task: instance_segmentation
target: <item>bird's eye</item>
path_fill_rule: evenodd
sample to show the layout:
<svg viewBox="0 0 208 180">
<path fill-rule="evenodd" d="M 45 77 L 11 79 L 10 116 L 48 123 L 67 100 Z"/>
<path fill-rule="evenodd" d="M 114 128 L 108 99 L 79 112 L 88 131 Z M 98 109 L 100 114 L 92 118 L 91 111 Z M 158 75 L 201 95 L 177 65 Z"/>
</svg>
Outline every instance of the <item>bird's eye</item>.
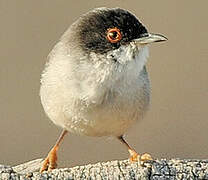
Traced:
<svg viewBox="0 0 208 180">
<path fill-rule="evenodd" d="M 115 43 L 119 42 L 122 38 L 122 37 L 121 33 L 119 29 L 115 27 L 116 28 L 111 28 L 107 30 L 107 37 L 108 41 L 112 42 L 110 43 Z"/>
</svg>

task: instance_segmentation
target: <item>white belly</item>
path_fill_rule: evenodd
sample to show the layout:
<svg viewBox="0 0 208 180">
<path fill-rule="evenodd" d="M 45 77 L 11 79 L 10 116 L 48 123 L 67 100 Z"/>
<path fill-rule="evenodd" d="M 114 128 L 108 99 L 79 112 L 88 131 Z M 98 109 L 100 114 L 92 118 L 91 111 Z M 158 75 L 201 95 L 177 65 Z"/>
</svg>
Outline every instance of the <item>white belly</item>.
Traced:
<svg viewBox="0 0 208 180">
<path fill-rule="evenodd" d="M 144 114 L 148 107 L 149 103 L 149 93 L 150 95 L 149 81 L 147 75 L 146 70 L 144 69 L 136 82 L 132 82 L 132 84 L 126 84 L 121 83 L 119 87 L 117 84 L 118 91 L 114 91 L 110 90 L 104 93 L 99 103 L 87 103 L 82 100 L 73 99 L 73 96 L 66 94 L 66 89 L 62 88 L 44 88 L 44 86 L 41 87 L 41 97 L 42 103 L 46 113 L 53 122 L 58 125 L 67 130 L 76 134 L 91 136 L 119 136 L 125 133 L 128 128 L 136 121 L 142 119 Z M 43 95 L 47 93 L 47 96 Z"/>
</svg>

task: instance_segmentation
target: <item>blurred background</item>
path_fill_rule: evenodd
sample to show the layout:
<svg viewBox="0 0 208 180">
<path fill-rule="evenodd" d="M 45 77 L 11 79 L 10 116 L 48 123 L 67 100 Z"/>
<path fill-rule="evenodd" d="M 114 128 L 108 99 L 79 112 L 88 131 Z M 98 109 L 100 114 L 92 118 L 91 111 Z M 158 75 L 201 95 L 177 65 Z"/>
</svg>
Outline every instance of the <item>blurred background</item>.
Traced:
<svg viewBox="0 0 208 180">
<path fill-rule="evenodd" d="M 158 0 L 160 1 L 118 0 L 95 1 L 97 0 L 81 1 L 60 0 L 55 1 L 47 0 L 23 0 L 19 1 L 5 0 L 0 0 L 0 164 L 14 165 L 37 158 L 45 157 L 61 132 L 60 128 L 55 126 L 46 116 L 41 105 L 39 97 L 40 75 L 46 61 L 46 57 L 57 41 L 70 24 L 82 14 L 96 7 L 104 6 L 109 7 L 119 7 L 124 8 L 134 13 L 145 25 L 150 32 L 161 33 L 170 39 L 165 43 L 159 43 L 151 46 L 148 68 L 152 84 L 152 105 L 144 120 L 138 123 L 126 133 L 126 140 L 140 153 L 149 152 L 156 158 L 207 158 L 208 140 L 208 44 L 208 14 L 207 10 L 208 4 L 207 0 L 196 1 L 192 0 L 174 1 Z M 101 161 L 124 159 L 128 157 L 127 149 L 114 138 L 97 138 L 83 137 L 67 134 L 59 152 L 59 167 L 68 167 Z"/>
</svg>

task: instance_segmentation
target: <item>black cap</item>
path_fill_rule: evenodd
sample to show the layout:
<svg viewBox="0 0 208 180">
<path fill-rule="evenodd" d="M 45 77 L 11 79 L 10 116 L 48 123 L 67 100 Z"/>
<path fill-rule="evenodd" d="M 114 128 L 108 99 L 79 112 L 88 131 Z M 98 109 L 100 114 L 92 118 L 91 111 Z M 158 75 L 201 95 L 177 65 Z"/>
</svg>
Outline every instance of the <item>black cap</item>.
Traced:
<svg viewBox="0 0 208 180">
<path fill-rule="evenodd" d="M 141 37 L 148 32 L 146 29 L 139 21 L 134 15 L 127 11 L 119 8 L 98 8 L 91 11 L 84 15 L 80 17 L 76 23 L 75 21 L 74 27 L 72 24 L 73 31 L 76 31 L 77 40 L 80 46 L 86 51 L 91 51 L 102 54 L 107 52 L 111 50 L 119 48 L 123 44 L 125 44 L 133 40 Z M 107 31 L 111 28 L 115 28 L 119 29 L 122 37 L 121 40 L 115 43 L 111 43 L 107 38 Z"/>
</svg>

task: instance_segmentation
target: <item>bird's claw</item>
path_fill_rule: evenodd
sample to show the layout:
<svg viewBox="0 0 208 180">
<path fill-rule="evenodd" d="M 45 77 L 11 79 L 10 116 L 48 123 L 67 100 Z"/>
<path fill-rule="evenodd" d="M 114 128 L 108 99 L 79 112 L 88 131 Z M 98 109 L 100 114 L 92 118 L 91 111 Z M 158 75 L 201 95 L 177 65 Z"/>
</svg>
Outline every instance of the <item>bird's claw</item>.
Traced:
<svg viewBox="0 0 208 180">
<path fill-rule="evenodd" d="M 48 155 L 44 161 L 43 162 L 42 166 L 40 170 L 40 174 L 41 173 L 44 171 L 51 171 L 57 167 L 57 162 L 56 164 L 57 160 L 57 152 L 56 148 L 53 148 L 48 154 Z"/>
<path fill-rule="evenodd" d="M 141 155 L 140 155 L 135 151 L 131 149 L 129 150 L 130 156 L 130 162 L 139 162 L 141 166 L 144 166 L 144 163 L 150 161 L 154 160 L 153 159 L 150 154 L 146 153 L 145 153 Z"/>
<path fill-rule="evenodd" d="M 140 156 L 137 152 L 131 149 L 129 149 L 130 156 L 129 160 L 131 161 L 129 162 L 137 162 L 139 160 Z"/>
<path fill-rule="evenodd" d="M 144 161 L 142 162 L 148 161 L 152 161 L 153 159 L 150 154 L 146 153 L 142 154 L 140 157 L 140 161 Z"/>
</svg>

